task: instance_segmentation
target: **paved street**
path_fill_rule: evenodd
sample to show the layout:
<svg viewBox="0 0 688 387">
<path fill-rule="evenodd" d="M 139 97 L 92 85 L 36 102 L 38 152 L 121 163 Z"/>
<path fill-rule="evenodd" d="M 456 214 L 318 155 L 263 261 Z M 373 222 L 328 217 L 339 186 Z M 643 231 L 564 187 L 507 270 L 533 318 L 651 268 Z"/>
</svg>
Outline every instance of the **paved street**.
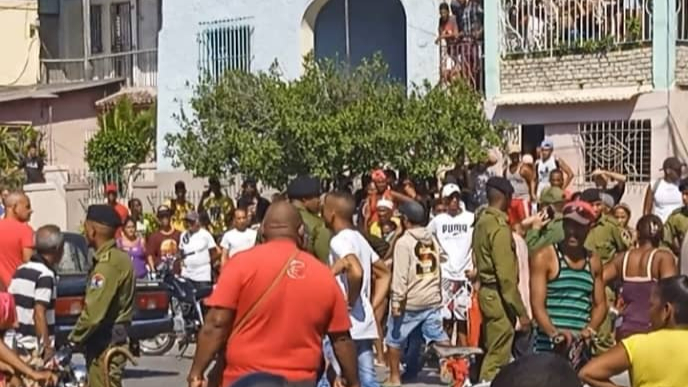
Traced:
<svg viewBox="0 0 688 387">
<path fill-rule="evenodd" d="M 187 356 L 181 360 L 176 357 L 176 349 L 164 356 L 156 357 L 142 357 L 138 359 L 138 366 L 134 367 L 128 365 L 125 374 L 124 386 L 129 387 L 181 387 L 185 386 L 185 376 L 191 364 L 192 348 L 187 351 Z M 404 386 L 415 387 L 443 386 L 436 372 L 427 369 L 422 374 L 419 383 L 409 384 Z M 626 377 L 622 377 L 615 381 L 623 386 L 631 386 Z M 384 378 L 384 373 L 380 373 L 380 380 Z"/>
</svg>

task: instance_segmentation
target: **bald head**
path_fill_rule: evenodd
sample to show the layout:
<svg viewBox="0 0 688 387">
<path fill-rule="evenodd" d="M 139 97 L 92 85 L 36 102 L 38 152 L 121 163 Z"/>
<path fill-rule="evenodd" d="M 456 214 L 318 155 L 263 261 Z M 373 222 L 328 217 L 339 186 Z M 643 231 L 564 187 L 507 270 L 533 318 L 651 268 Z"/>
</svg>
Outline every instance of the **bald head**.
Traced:
<svg viewBox="0 0 688 387">
<path fill-rule="evenodd" d="M 22 191 L 15 191 L 14 192 L 10 192 L 4 200 L 7 218 L 15 219 L 21 222 L 28 222 L 30 219 L 32 211 L 31 209 L 30 200 Z"/>
<path fill-rule="evenodd" d="M 276 239 L 285 238 L 293 240 L 298 243 L 300 239 L 300 233 L 299 231 L 302 226 L 302 219 L 296 208 L 290 203 L 286 201 L 278 201 L 270 205 L 264 217 L 262 225 L 262 231 L 264 239 L 268 241 Z"/>
</svg>

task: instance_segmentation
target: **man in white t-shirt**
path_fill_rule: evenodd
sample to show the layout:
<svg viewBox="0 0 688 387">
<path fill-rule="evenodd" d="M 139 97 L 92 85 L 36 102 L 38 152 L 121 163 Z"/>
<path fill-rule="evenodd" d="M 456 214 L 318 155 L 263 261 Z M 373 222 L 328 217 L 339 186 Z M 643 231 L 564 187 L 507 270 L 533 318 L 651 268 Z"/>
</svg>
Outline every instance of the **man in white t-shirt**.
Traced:
<svg viewBox="0 0 688 387">
<path fill-rule="evenodd" d="M 230 258 L 239 252 L 247 250 L 253 247 L 255 244 L 257 236 L 257 231 L 248 227 L 250 223 L 247 209 L 243 208 L 238 208 L 234 211 L 233 228 L 225 233 L 222 238 L 220 245 L 222 249 L 222 266 Z"/>
<path fill-rule="evenodd" d="M 179 248 L 184 258 L 182 265 L 182 277 L 197 283 L 202 283 L 209 284 L 212 280 L 212 263 L 219 255 L 216 243 L 212 235 L 205 229 L 201 225 L 198 213 L 193 211 L 188 213 L 185 218 L 185 226 L 187 230 L 181 235 Z"/>
<path fill-rule="evenodd" d="M 447 207 L 447 212 L 437 215 L 428 226 L 429 231 L 435 236 L 446 258 L 441 264 L 443 307 L 443 317 L 449 324 L 449 328 L 453 327 L 455 320 L 458 327 L 459 345 L 467 346 L 467 313 L 471 303 L 471 293 L 472 289 L 467 274 L 473 271 L 472 250 L 472 239 L 475 217 L 473 213 L 463 209 L 460 197 L 461 191 L 457 184 L 447 184 L 442 189 L 441 196 Z"/>
<path fill-rule="evenodd" d="M 335 192 L 327 195 L 324 202 L 323 218 L 328 228 L 332 230 L 334 235 L 330 242 L 330 265 L 349 303 L 349 313 L 352 326 L 350 332 L 357 348 L 360 385 L 363 387 L 378 387 L 374 364 L 373 341 L 379 337 L 373 310 L 385 301 L 391 279 L 390 271 L 361 234 L 353 227 L 353 216 L 356 210 L 355 200 L 351 194 L 343 192 Z M 371 296 L 371 288 L 375 290 Z"/>
</svg>

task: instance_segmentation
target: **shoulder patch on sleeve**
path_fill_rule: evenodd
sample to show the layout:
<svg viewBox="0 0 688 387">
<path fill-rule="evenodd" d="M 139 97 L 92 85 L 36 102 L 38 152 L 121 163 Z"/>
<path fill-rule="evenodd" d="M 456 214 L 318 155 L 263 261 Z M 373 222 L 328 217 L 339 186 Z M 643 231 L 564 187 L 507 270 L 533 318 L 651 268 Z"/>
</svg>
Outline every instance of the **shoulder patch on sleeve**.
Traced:
<svg viewBox="0 0 688 387">
<path fill-rule="evenodd" d="M 105 276 L 99 273 L 94 273 L 89 282 L 89 288 L 92 289 L 99 289 L 103 287 L 105 282 Z"/>
</svg>

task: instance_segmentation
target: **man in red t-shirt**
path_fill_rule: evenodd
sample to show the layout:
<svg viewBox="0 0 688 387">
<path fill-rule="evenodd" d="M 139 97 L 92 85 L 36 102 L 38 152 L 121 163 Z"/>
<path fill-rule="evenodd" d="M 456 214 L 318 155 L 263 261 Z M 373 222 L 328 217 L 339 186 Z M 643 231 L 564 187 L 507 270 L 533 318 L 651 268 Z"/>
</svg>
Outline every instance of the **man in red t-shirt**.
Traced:
<svg viewBox="0 0 688 387">
<path fill-rule="evenodd" d="M 0 278 L 2 290 L 6 290 L 18 266 L 23 263 L 29 260 L 33 252 L 34 243 L 33 236 L 33 231 L 28 224 L 32 213 L 30 200 L 24 193 L 18 192 L 14 192 L 9 194 L 5 200 L 6 210 L 5 218 L 0 219 Z"/>
<path fill-rule="evenodd" d="M 225 347 L 225 362 L 221 386 L 228 386 L 242 376 L 256 372 L 266 372 L 282 376 L 291 382 L 302 382 L 315 384 L 322 357 L 322 339 L 328 334 L 348 387 L 359 387 L 355 346 L 349 334 L 350 324 L 347 307 L 344 297 L 329 268 L 296 244 L 301 241 L 303 226 L 297 210 L 288 202 L 277 202 L 269 207 L 263 222 L 263 239 L 266 243 L 235 255 L 223 268 L 214 292 L 205 302 L 210 309 L 199 336 L 194 360 L 187 379 L 190 387 L 202 386 L 204 372 L 215 355 Z"/>
<path fill-rule="evenodd" d="M 118 195 L 118 189 L 116 184 L 112 183 L 106 185 L 105 192 L 108 205 L 113 206 L 115 210 L 119 216 L 123 224 L 129 215 L 129 211 L 126 206 L 122 205 L 117 201 Z"/>
</svg>

